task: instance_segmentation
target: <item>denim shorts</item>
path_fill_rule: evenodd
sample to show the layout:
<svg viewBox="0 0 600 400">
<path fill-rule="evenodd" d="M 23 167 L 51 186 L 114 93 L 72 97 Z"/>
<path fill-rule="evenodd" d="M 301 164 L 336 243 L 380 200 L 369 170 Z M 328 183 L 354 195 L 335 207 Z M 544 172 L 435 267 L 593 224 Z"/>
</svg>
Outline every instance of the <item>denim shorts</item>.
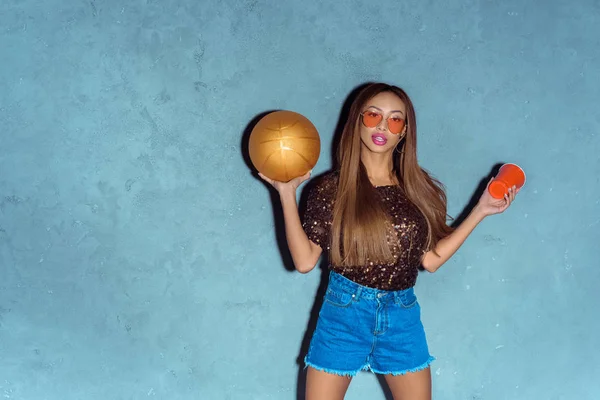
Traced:
<svg viewBox="0 0 600 400">
<path fill-rule="evenodd" d="M 416 372 L 428 367 L 435 358 L 430 355 L 423 326 L 420 317 L 420 306 L 415 295 L 413 288 L 397 291 L 385 291 L 362 286 L 332 271 L 314 334 L 305 361 L 306 366 L 337 375 L 352 376 L 365 369 L 378 374 L 401 375 L 410 372 Z"/>
</svg>

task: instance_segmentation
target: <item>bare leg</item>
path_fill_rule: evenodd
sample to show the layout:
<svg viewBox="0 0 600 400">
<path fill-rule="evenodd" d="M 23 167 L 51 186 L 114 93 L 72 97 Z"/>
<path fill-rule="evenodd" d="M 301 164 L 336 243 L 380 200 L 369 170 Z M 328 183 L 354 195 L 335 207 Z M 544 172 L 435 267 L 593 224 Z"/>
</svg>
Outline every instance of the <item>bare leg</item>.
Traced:
<svg viewBox="0 0 600 400">
<path fill-rule="evenodd" d="M 395 376 L 391 375 L 385 375 L 386 382 L 387 382 L 393 395 L 394 400 L 431 400 L 431 377 L 430 368 L 427 368 L 420 371 L 403 375 L 399 375 Z"/>
<path fill-rule="evenodd" d="M 311 367 L 307 367 L 306 394 L 306 400 L 343 400 L 351 380 L 352 376 L 343 376 L 332 374 L 317 370 Z"/>
</svg>

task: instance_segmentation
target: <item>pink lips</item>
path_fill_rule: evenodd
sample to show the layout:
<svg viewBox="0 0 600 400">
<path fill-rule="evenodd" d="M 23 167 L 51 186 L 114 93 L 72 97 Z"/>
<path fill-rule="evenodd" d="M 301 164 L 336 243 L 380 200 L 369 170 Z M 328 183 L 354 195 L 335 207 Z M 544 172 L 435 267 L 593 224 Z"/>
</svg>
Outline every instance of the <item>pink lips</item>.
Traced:
<svg viewBox="0 0 600 400">
<path fill-rule="evenodd" d="M 381 146 L 385 145 L 387 142 L 387 138 L 382 134 L 374 134 L 371 136 L 374 144 Z"/>
</svg>

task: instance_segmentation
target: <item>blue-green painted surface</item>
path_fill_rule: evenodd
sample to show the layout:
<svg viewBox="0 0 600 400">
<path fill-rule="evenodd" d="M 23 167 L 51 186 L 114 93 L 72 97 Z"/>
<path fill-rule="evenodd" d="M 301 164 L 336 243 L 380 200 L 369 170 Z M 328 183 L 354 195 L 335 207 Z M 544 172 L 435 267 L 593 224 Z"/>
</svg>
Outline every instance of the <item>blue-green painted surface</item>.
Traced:
<svg viewBox="0 0 600 400">
<path fill-rule="evenodd" d="M 434 275 L 421 274 L 417 286 L 431 351 L 438 359 L 432 366 L 434 399 L 598 399 L 600 268 L 597 249 L 600 236 L 600 139 L 600 4 L 595 0 L 530 2 L 452 1 L 309 2 L 261 1 L 63 1 L 3 0 L 0 9 L 0 397 L 10 399 L 297 399 L 298 363 L 321 275 L 317 270 L 306 276 L 289 271 L 274 229 L 279 214 L 266 186 L 253 176 L 243 154 L 243 132 L 255 116 L 270 109 L 291 109 L 312 119 L 324 144 L 315 174 L 331 168 L 330 148 L 341 108 L 351 89 L 366 81 L 379 80 L 403 86 L 413 98 L 418 112 L 420 163 L 447 185 L 450 215 L 458 215 L 497 162 L 517 162 L 527 170 L 527 185 L 507 213 L 484 221 L 450 262 Z M 347 399 L 385 398 L 376 378 L 366 373 L 354 378 Z"/>
</svg>

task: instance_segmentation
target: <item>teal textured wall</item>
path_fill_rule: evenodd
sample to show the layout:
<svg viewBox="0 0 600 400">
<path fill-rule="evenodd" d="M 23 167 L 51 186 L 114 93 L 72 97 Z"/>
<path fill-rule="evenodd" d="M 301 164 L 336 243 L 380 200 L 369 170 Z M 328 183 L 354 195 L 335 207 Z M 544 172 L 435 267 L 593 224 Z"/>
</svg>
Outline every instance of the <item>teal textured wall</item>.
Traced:
<svg viewBox="0 0 600 400">
<path fill-rule="evenodd" d="M 497 162 L 517 162 L 527 171 L 528 183 L 508 212 L 484 221 L 450 262 L 434 275 L 421 274 L 417 286 L 431 351 L 438 359 L 432 366 L 434 399 L 600 399 L 598 313 L 600 272 L 597 251 L 600 234 L 599 130 L 600 126 L 600 4 L 595 0 L 530 2 L 455 0 L 448 2 L 416 1 L 345 2 L 223 1 L 64 1 L 2 0 L 0 10 L 0 397 L 14 399 L 296 399 L 303 380 L 297 368 L 321 276 L 317 269 L 307 276 L 289 271 L 289 260 L 276 234 L 279 206 L 263 183 L 254 177 L 243 155 L 245 129 L 257 114 L 273 109 L 288 109 L 307 115 L 319 129 L 323 145 L 316 175 L 331 168 L 331 141 L 346 95 L 364 81 L 379 80 L 403 86 L 414 99 L 419 120 L 419 162 L 447 185 L 450 215 L 458 215 Z M 356 376 L 346 398 L 386 398 L 376 378 L 366 373 Z"/>
</svg>

